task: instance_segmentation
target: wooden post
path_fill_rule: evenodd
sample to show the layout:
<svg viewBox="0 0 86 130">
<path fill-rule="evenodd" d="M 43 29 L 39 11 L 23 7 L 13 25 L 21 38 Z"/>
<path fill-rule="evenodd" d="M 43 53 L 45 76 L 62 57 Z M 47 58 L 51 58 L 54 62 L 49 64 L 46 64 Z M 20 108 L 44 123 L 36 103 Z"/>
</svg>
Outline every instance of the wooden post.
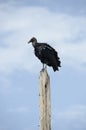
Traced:
<svg viewBox="0 0 86 130">
<path fill-rule="evenodd" d="M 40 89 L 39 97 L 39 101 L 40 105 L 39 103 L 40 109 L 40 130 L 51 130 L 51 116 L 50 111 L 51 113 L 50 107 L 51 109 L 50 102 L 50 79 L 46 69 L 42 69 L 40 73 L 39 79 L 40 85 L 39 91 Z"/>
</svg>

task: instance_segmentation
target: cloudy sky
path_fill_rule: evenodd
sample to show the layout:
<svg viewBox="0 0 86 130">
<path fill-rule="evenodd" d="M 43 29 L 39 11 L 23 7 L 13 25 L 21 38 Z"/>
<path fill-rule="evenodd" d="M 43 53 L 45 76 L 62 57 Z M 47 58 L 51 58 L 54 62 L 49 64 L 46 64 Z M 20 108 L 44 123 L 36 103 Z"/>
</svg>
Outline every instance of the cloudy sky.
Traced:
<svg viewBox="0 0 86 130">
<path fill-rule="evenodd" d="M 65 0 L 31 0 L 0 0 L 0 130 L 38 130 L 39 128 L 39 82 L 38 77 L 39 79 L 40 70 L 42 69 L 42 65 L 38 59 L 34 55 L 32 46 L 27 44 L 30 38 L 34 36 L 38 39 L 39 42 L 47 42 L 57 50 L 62 63 L 62 66 L 58 72 L 53 72 L 52 68 L 47 67 L 48 74 L 50 75 L 51 89 L 51 124 L 53 130 L 86 130 L 86 0 L 71 0 L 73 1 Z"/>
</svg>

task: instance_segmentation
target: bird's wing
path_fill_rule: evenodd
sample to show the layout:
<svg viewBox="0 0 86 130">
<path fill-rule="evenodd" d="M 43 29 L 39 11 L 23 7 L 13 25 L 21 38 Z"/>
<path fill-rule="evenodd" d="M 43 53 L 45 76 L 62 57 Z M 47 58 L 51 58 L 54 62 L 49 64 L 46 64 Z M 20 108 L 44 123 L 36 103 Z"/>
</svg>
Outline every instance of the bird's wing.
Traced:
<svg viewBox="0 0 86 130">
<path fill-rule="evenodd" d="M 53 56 L 57 58 L 59 57 L 56 55 L 58 55 L 54 48 L 53 48 L 49 45 L 46 43 L 40 43 L 42 44 L 39 43 L 37 47 L 35 49 L 35 55 L 41 60 L 50 60 L 54 57 Z"/>
<path fill-rule="evenodd" d="M 55 67 L 57 70 L 58 66 L 61 67 L 60 62 L 61 64 L 60 59 L 58 56 L 58 52 L 53 48 L 49 45 L 45 43 L 44 42 L 41 53 L 43 58 L 45 61 L 45 62 L 47 65 Z"/>
<path fill-rule="evenodd" d="M 41 61 L 43 63 L 47 64 L 48 66 L 52 66 L 55 72 L 55 70 L 58 70 L 58 65 L 60 68 L 60 61 L 58 55 L 58 54 L 55 50 L 54 48 L 53 48 L 49 45 L 45 43 L 40 43 L 36 45 L 35 50 L 35 54 Z"/>
<path fill-rule="evenodd" d="M 48 53 L 56 55 L 54 56 L 57 57 L 59 60 L 58 53 L 53 47 L 52 47 L 48 44 L 47 43 L 43 43 L 42 45 L 42 49 L 46 51 L 48 51 Z"/>
<path fill-rule="evenodd" d="M 51 46 L 46 43 L 41 43 L 40 45 L 40 42 L 36 48 L 35 47 L 36 51 L 40 54 L 38 55 L 43 55 L 43 53 L 46 54 L 44 53 L 48 51 L 49 52 L 55 51 Z"/>
</svg>

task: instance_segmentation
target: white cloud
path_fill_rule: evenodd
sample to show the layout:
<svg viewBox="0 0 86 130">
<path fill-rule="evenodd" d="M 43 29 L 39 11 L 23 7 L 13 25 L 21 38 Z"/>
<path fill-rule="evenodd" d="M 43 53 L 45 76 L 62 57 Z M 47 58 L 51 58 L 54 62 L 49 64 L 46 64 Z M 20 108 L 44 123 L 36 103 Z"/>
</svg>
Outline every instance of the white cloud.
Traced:
<svg viewBox="0 0 86 130">
<path fill-rule="evenodd" d="M 15 113 L 25 113 L 30 112 L 29 108 L 25 107 L 17 107 L 15 108 L 10 108 L 9 107 L 8 112 Z"/>
<path fill-rule="evenodd" d="M 60 128 L 58 129 L 63 129 L 64 127 L 64 130 L 68 130 L 70 127 L 70 130 L 73 130 L 71 129 L 76 130 L 85 130 L 86 126 L 86 106 L 84 105 L 78 105 L 70 107 L 63 111 L 58 112 L 55 110 L 53 110 L 53 120 L 52 125 L 56 125 L 57 122 L 57 126 L 55 126 Z"/>
<path fill-rule="evenodd" d="M 59 113 L 59 117 L 65 119 L 69 119 L 69 120 L 73 119 L 77 119 L 81 120 L 86 121 L 86 106 L 82 105 L 76 105 L 78 106 L 74 106 L 67 109 L 66 111 L 62 112 Z"/>
<path fill-rule="evenodd" d="M 41 66 L 38 61 L 34 56 L 33 54 L 33 50 L 30 45 L 27 45 L 27 41 L 33 36 L 37 37 L 39 41 L 46 41 L 48 42 L 59 51 L 59 56 L 61 57 L 62 63 L 62 64 L 66 65 L 75 67 L 73 68 L 84 69 L 83 63 L 84 65 L 86 62 L 86 56 L 85 58 L 86 52 L 86 18 L 83 16 L 76 16 L 78 17 L 70 16 L 65 14 L 61 14 L 55 13 L 50 11 L 45 8 L 37 7 L 17 7 L 10 5 L 9 6 L 5 4 L 5 6 L 0 5 L 0 19 L 1 17 L 0 25 L 1 45 L 2 45 L 0 49 L 0 72 L 11 72 L 16 69 L 23 69 L 31 71 L 35 71 L 35 67 L 38 68 Z M 5 46 L 7 47 L 3 47 L 3 45 Z"/>
</svg>

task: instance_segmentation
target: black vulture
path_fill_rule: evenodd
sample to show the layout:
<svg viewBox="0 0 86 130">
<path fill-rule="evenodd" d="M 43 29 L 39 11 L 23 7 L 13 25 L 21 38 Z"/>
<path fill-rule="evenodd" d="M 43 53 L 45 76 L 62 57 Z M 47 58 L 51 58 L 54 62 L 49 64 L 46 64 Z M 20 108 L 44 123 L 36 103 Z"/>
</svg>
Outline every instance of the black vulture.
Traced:
<svg viewBox="0 0 86 130">
<path fill-rule="evenodd" d="M 56 50 L 46 43 L 41 43 L 37 42 L 37 40 L 34 36 L 33 39 L 32 37 L 28 43 L 32 42 L 32 46 L 34 47 L 34 52 L 35 54 L 38 58 L 43 64 L 43 70 L 44 68 L 44 64 L 45 64 L 52 67 L 54 71 L 59 70 L 59 67 L 61 67 L 60 57 L 59 59 L 58 54 L 56 51 Z"/>
</svg>

